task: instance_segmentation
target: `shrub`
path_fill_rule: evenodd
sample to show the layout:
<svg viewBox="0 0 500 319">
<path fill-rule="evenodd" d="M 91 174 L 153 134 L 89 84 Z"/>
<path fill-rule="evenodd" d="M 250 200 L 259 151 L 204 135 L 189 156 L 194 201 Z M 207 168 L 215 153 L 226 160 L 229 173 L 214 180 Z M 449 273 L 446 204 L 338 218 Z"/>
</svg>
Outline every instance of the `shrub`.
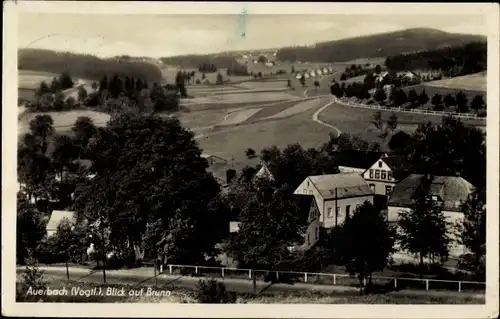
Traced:
<svg viewBox="0 0 500 319">
<path fill-rule="evenodd" d="M 43 272 L 39 270 L 36 260 L 31 256 L 27 260 L 25 271 L 22 276 L 21 285 L 21 294 L 29 301 L 33 302 L 38 300 L 44 295 L 26 294 L 30 288 L 33 291 L 44 290 L 47 288 L 45 283 L 43 280 Z"/>
<path fill-rule="evenodd" d="M 199 303 L 235 303 L 236 299 L 236 295 L 227 291 L 224 284 L 217 281 L 213 279 L 209 280 L 200 280 L 198 284 L 197 298 Z"/>
</svg>

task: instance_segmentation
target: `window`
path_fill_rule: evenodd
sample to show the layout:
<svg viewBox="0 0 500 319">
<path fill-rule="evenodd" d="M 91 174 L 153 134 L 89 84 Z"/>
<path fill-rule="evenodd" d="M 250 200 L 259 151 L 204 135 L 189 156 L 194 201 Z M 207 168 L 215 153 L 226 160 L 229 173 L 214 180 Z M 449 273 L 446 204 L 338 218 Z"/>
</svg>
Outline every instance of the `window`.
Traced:
<svg viewBox="0 0 500 319">
<path fill-rule="evenodd" d="M 373 184 L 369 184 L 370 188 L 371 188 L 372 192 L 375 192 L 375 185 Z"/>
<path fill-rule="evenodd" d="M 384 171 L 381 171 L 381 179 L 384 179 L 385 181 L 386 177 L 386 171 L 382 170 Z"/>
<path fill-rule="evenodd" d="M 433 194 L 432 199 L 433 201 L 437 201 L 438 199 L 438 197 L 434 195 Z"/>
<path fill-rule="evenodd" d="M 373 178 L 374 173 L 373 175 L 373 169 L 370 169 L 369 174 L 369 178 Z"/>
<path fill-rule="evenodd" d="M 302 191 L 304 192 L 302 193 L 307 195 L 308 193 L 307 189 L 305 189 Z"/>
<path fill-rule="evenodd" d="M 307 181 L 307 187 L 311 186 L 310 185 L 309 181 Z"/>
<path fill-rule="evenodd" d="M 332 208 L 330 206 L 328 209 L 328 217 L 332 217 L 333 216 L 332 212 Z"/>
<path fill-rule="evenodd" d="M 392 180 L 392 171 L 388 171 L 387 174 L 388 174 L 387 177 L 388 180 Z"/>
<path fill-rule="evenodd" d="M 392 191 L 392 187 L 390 186 L 386 186 L 386 196 L 389 196 L 390 195 Z"/>
<path fill-rule="evenodd" d="M 350 210 L 351 206 L 350 205 L 346 205 L 346 218 L 349 218 L 350 214 Z"/>
<path fill-rule="evenodd" d="M 375 173 L 375 179 L 380 179 L 380 170 L 376 170 Z"/>
<path fill-rule="evenodd" d="M 313 191 L 311 190 L 309 190 L 309 195 L 313 195 Z"/>
<path fill-rule="evenodd" d="M 379 161 L 378 163 L 378 167 L 381 168 L 382 166 L 382 161 Z"/>
</svg>

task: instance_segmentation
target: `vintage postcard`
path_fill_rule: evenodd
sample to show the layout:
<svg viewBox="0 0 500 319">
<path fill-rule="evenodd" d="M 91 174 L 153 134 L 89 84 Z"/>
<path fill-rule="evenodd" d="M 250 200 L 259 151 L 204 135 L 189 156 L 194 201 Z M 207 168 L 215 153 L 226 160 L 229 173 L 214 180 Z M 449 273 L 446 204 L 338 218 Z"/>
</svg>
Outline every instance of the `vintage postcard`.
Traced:
<svg viewBox="0 0 500 319">
<path fill-rule="evenodd" d="M 13 1 L 4 3 L 2 162 L 2 310 L 5 315 L 48 316 L 244 318 L 248 317 L 319 318 L 493 318 L 499 315 L 499 182 L 499 5 L 493 4 L 288 3 L 204 2 Z"/>
</svg>

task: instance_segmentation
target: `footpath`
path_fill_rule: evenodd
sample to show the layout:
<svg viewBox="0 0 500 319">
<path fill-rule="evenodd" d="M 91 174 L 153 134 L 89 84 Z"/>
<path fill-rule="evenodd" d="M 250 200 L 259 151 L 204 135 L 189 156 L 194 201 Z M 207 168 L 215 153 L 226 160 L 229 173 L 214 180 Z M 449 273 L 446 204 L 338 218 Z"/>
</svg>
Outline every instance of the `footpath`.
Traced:
<svg viewBox="0 0 500 319">
<path fill-rule="evenodd" d="M 176 287 L 191 289 L 196 289 L 198 285 L 198 281 L 203 278 L 207 279 L 212 277 L 193 277 L 180 275 L 168 274 L 163 273 L 155 277 L 153 268 L 145 268 L 114 270 L 106 270 L 106 284 L 123 284 L 135 286 L 151 286 L 155 285 L 165 287 L 174 291 Z M 285 284 L 272 284 L 258 280 L 256 281 L 257 291 L 269 293 L 304 292 L 339 293 L 354 293 L 358 291 L 356 287 L 336 285 L 323 285 L 303 283 Z M 387 293 L 387 295 L 402 296 L 443 297 L 468 297 L 480 299 L 485 299 L 485 294 L 465 292 L 409 290 L 396 291 Z M 84 268 L 70 267 L 70 282 L 103 283 L 103 275 L 102 270 L 91 270 Z M 216 280 L 225 284 L 227 290 L 239 293 L 253 293 L 253 283 L 250 279 L 227 278 L 213 278 Z M 66 281 L 66 267 L 61 267 L 39 266 L 39 269 L 52 281 Z M 24 267 L 17 267 L 17 275 L 24 272 Z"/>
</svg>

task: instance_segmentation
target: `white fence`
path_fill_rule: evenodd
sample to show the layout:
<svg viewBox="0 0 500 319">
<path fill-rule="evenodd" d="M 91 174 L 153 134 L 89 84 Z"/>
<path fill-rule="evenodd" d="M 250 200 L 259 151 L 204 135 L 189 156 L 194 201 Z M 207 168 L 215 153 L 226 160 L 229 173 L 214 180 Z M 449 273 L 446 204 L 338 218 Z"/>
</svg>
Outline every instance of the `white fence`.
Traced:
<svg viewBox="0 0 500 319">
<path fill-rule="evenodd" d="M 486 121 L 486 117 L 478 117 L 477 114 L 467 113 L 455 113 L 435 111 L 428 110 L 414 109 L 410 109 L 392 108 L 376 105 L 370 105 L 355 103 L 344 101 L 336 97 L 334 97 L 336 103 L 352 107 L 370 109 L 385 110 L 394 112 L 411 113 L 429 114 L 441 116 L 446 116 L 451 115 L 454 117 L 472 119 L 477 119 L 481 120 Z"/>
<path fill-rule="evenodd" d="M 261 280 L 265 278 L 269 281 L 274 276 L 276 280 L 285 277 L 294 282 L 298 282 L 321 285 L 330 285 L 353 286 L 358 285 L 358 280 L 347 274 L 283 271 L 256 270 L 239 268 L 185 265 L 180 265 L 168 264 L 167 274 L 173 274 L 184 271 L 186 275 L 190 273 L 196 276 L 204 276 L 253 280 L 254 274 L 257 280 Z M 485 282 L 426 279 L 408 278 L 401 278 L 382 276 L 373 276 L 371 281 L 375 284 L 393 284 L 394 289 L 401 288 L 433 290 L 452 290 L 460 292 L 467 291 L 485 291 Z M 160 272 L 165 274 L 165 271 Z"/>
</svg>

